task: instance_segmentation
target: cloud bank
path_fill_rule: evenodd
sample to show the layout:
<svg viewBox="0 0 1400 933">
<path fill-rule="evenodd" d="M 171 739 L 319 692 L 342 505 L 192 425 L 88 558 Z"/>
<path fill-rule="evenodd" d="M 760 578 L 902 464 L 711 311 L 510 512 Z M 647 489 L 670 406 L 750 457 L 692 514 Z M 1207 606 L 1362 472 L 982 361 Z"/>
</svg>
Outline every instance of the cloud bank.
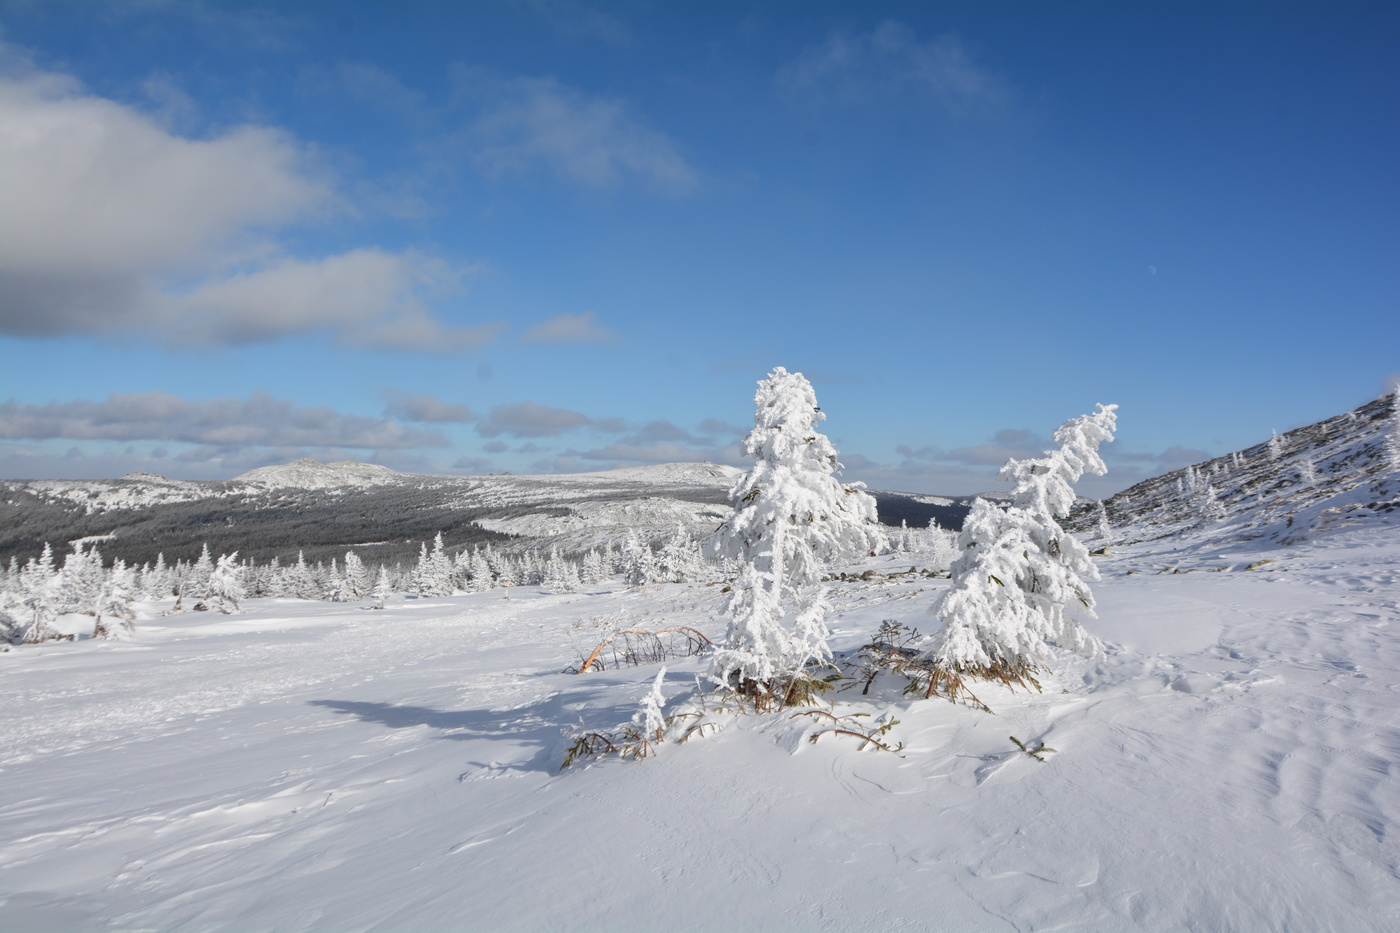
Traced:
<svg viewBox="0 0 1400 933">
<path fill-rule="evenodd" d="M 206 139 L 177 136 L 152 115 L 85 92 L 77 82 L 60 74 L 33 72 L 0 77 L 0 280 L 0 333 L 23 337 L 141 333 L 173 346 L 226 345 L 270 340 L 293 334 L 324 333 L 349 345 L 449 352 L 490 341 L 497 327 L 453 328 L 432 316 L 426 298 L 456 287 L 466 271 L 430 257 L 366 247 L 326 256 L 289 256 L 277 234 L 293 225 L 323 223 L 350 210 L 304 145 L 282 132 L 266 127 L 240 126 Z"/>
</svg>

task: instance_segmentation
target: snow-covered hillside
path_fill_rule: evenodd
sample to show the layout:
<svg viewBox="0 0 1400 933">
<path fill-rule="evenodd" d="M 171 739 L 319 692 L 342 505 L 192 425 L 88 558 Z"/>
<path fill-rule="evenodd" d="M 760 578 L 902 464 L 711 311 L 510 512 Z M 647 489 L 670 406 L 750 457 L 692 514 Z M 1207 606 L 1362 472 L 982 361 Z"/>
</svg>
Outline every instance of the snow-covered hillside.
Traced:
<svg viewBox="0 0 1400 933">
<path fill-rule="evenodd" d="M 412 478 L 386 467 L 351 461 L 340 461 L 324 464 L 310 458 L 303 458 L 291 463 L 257 468 L 236 476 L 233 483 L 265 485 L 271 487 L 293 487 L 305 489 L 322 489 L 349 486 L 363 487 L 408 481 Z"/>
<path fill-rule="evenodd" d="M 454 476 L 400 473 L 376 465 L 348 462 L 322 464 L 306 458 L 293 463 L 256 469 L 228 482 L 181 482 L 149 474 L 132 474 L 117 480 L 0 482 L 0 561 L 36 557 L 46 541 L 63 551 L 65 544 L 79 538 L 108 537 L 104 554 L 138 564 L 153 561 L 159 551 L 169 560 L 194 558 L 206 542 L 216 551 L 292 561 L 303 550 L 309 559 L 330 559 L 363 542 L 392 542 L 374 558 L 390 561 L 412 560 L 420 543 L 442 531 L 454 548 L 493 541 L 499 546 L 558 547 L 578 551 L 626 533 L 627 526 L 652 539 L 671 535 L 679 522 L 695 535 L 712 531 L 738 469 L 709 463 L 664 464 L 581 474 Z"/>
<path fill-rule="evenodd" d="M 159 614 L 146 604 L 133 641 L 27 645 L 0 656 L 0 691 L 13 715 L 0 738 L 0 925 L 9 930 L 234 929 L 300 931 L 515 929 L 1043 930 L 1384 931 L 1400 925 L 1400 738 L 1392 687 L 1400 674 L 1400 542 L 1386 525 L 1337 529 L 1288 548 L 1260 541 L 1197 549 L 1168 566 L 1152 543 L 1120 547 L 1104 563 L 1095 631 L 1110 647 L 1101 663 L 1065 659 L 1037 695 L 978 687 L 996 713 L 901 696 L 893 679 L 835 694 L 836 712 L 900 720 L 888 735 L 903 751 L 860 750 L 855 738 L 820 732 L 822 716 L 739 716 L 723 731 L 634 763 L 608 759 L 559 771 L 572 732 L 625 724 L 656 673 L 656 665 L 566 675 L 609 625 L 692 625 L 719 636 L 719 586 L 610 584 L 559 597 L 530 588 L 438 599 L 394 599 L 387 610 L 296 600 L 255 601 L 245 615 Z M 843 584 L 835 593 L 834 647 L 855 650 L 888 618 L 921 627 L 938 581 L 900 575 Z M 671 660 L 663 692 L 678 704 L 706 660 Z M 1055 748 L 1040 763 L 1018 750 L 1007 736 Z M 906 554 L 848 568 L 906 571 Z"/>
<path fill-rule="evenodd" d="M 1105 501 L 1109 522 L 1133 540 L 1155 540 L 1189 534 L 1219 541 L 1265 539 L 1288 543 L 1328 529 L 1400 519 L 1400 396 L 1389 394 L 1336 417 L 1277 436 L 1254 447 L 1144 481 Z M 1097 517 L 1093 508 L 1079 513 L 1076 527 L 1083 532 L 1094 528 Z"/>
</svg>

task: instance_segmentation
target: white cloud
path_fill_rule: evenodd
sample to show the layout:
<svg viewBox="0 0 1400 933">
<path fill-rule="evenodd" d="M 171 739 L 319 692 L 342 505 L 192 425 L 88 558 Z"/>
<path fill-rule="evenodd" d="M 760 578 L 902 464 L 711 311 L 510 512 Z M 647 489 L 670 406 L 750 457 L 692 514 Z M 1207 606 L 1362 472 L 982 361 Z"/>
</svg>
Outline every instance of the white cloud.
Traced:
<svg viewBox="0 0 1400 933">
<path fill-rule="evenodd" d="M 614 339 L 614 335 L 605 328 L 598 324 L 596 312 L 587 311 L 577 315 L 566 312 L 532 326 L 524 333 L 523 338 L 526 342 L 541 343 L 565 343 L 608 342 Z"/>
<path fill-rule="evenodd" d="M 451 328 L 433 319 L 422 303 L 424 296 L 456 283 L 464 273 L 427 257 L 366 248 L 315 258 L 289 258 L 274 234 L 288 224 L 324 221 L 348 209 L 329 178 L 294 138 L 268 127 L 241 126 L 203 140 L 175 135 L 154 116 L 84 92 L 76 82 L 62 75 L 32 72 L 18 77 L 0 75 L 0 276 L 6 283 L 0 299 L 0 332 L 22 336 L 145 333 L 172 344 L 207 344 L 266 340 L 320 330 L 357 345 L 446 350 L 478 344 L 494 336 L 494 328 Z M 165 101 L 178 99 L 178 89 L 157 81 Z"/>
<path fill-rule="evenodd" d="M 477 416 L 469 406 L 461 403 L 446 403 L 430 394 L 410 395 L 391 389 L 386 392 L 387 403 L 384 414 L 404 421 L 423 423 L 466 423 L 476 420 Z"/>
<path fill-rule="evenodd" d="M 205 445 L 221 448 L 310 446 L 370 449 L 396 449 L 447 445 L 441 432 L 407 427 L 392 420 L 342 413 L 328 407 L 302 407 L 288 399 L 279 399 L 260 391 L 245 399 L 225 397 L 208 400 L 190 400 L 164 392 L 124 394 L 114 393 L 103 401 L 81 400 L 35 404 L 10 400 L 0 404 L 0 438 L 38 440 L 165 441 Z"/>
<path fill-rule="evenodd" d="M 535 437 L 556 436 L 581 427 L 595 424 L 595 420 L 579 412 L 545 406 L 527 401 L 519 403 L 493 407 L 488 417 L 477 423 L 476 432 L 482 436 L 492 438 L 505 434 L 515 437 Z"/>
<path fill-rule="evenodd" d="M 521 174 L 544 167 L 565 182 L 587 188 L 612 188 L 637 179 L 655 188 L 673 193 L 684 193 L 697 187 L 698 175 L 679 152 L 670 137 L 643 124 L 623 101 L 587 95 L 551 79 L 519 79 L 495 81 L 474 75 L 469 79 L 481 84 L 494 98 L 467 134 L 468 146 L 481 170 L 490 175 Z"/>
<path fill-rule="evenodd" d="M 824 43 L 807 48 L 777 73 L 779 87 L 796 96 L 859 104 L 874 96 L 897 92 L 910 92 L 931 100 L 949 112 L 960 114 L 1002 108 L 1013 96 L 1006 80 L 977 64 L 970 52 L 956 36 L 948 33 L 922 43 L 914 32 L 903 24 L 887 21 L 865 34 L 832 33 Z"/>
</svg>

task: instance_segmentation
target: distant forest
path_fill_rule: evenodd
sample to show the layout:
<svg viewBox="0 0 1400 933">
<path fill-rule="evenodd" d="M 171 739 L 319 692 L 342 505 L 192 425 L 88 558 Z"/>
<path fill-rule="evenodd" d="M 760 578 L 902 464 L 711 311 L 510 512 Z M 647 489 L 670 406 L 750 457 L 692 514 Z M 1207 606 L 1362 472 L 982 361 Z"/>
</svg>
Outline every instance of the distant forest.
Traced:
<svg viewBox="0 0 1400 933">
<path fill-rule="evenodd" d="M 451 502 L 456 489 L 405 484 L 339 488 L 332 491 L 283 488 L 257 492 L 239 492 L 192 501 L 161 503 L 141 508 L 94 511 L 67 499 L 43 499 L 18 482 L 5 482 L 0 510 L 0 563 L 38 557 L 46 541 L 61 553 L 70 541 L 116 534 L 99 545 L 106 562 L 119 558 L 138 567 L 163 555 L 168 562 L 196 560 L 206 542 L 213 554 L 238 552 L 244 560 L 295 562 L 300 551 L 310 563 L 340 558 L 352 547 L 370 564 L 413 564 L 423 543 L 441 532 L 453 551 L 490 542 L 497 547 L 529 543 L 513 536 L 487 531 L 475 523 L 480 519 L 538 515 L 565 515 L 571 512 L 543 487 L 538 497 L 490 507 L 471 507 Z M 928 504 L 917 497 L 894 493 L 874 492 L 882 524 L 923 528 L 934 518 L 944 528 L 959 530 L 969 506 Z M 665 488 L 641 486 L 631 498 L 651 496 L 701 503 L 725 503 L 723 489 L 691 486 Z M 600 500 L 630 498 L 611 487 L 582 498 Z"/>
</svg>

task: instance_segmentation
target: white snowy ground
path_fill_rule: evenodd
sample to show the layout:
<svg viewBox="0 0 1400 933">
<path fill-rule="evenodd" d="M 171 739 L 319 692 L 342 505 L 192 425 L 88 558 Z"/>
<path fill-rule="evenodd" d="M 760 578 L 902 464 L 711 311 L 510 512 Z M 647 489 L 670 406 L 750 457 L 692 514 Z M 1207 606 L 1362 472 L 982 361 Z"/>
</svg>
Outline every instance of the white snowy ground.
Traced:
<svg viewBox="0 0 1400 933">
<path fill-rule="evenodd" d="M 717 587 L 659 586 L 644 595 L 615 588 L 568 596 L 523 592 L 395 602 L 384 612 L 323 603 L 259 601 L 243 616 L 148 616 L 134 641 L 52 644 L 0 654 L 6 726 L 0 738 L 0 930 L 37 931 L 1018 930 L 1375 931 L 1400 929 L 1400 541 L 1393 528 L 1370 528 L 1279 551 L 1126 551 L 1105 562 L 1096 630 L 1111 646 L 1102 664 L 1065 660 L 1038 695 L 979 688 L 996 716 L 940 701 L 903 700 L 890 681 L 880 699 L 840 696 L 838 709 L 894 714 L 903 758 L 830 735 L 811 745 L 814 717 L 757 716 L 639 763 L 611 759 L 559 772 L 571 723 L 606 728 L 627 722 L 657 669 L 654 665 L 578 676 L 560 673 L 591 640 L 591 619 L 622 611 L 635 624 L 694 623 L 718 636 Z M 905 578 L 840 587 L 837 646 L 858 647 L 886 617 L 928 628 L 925 609 L 935 582 Z M 671 662 L 666 694 L 684 695 L 704 661 Z M 1014 749 L 1008 735 L 1058 748 L 1043 764 Z"/>
</svg>

